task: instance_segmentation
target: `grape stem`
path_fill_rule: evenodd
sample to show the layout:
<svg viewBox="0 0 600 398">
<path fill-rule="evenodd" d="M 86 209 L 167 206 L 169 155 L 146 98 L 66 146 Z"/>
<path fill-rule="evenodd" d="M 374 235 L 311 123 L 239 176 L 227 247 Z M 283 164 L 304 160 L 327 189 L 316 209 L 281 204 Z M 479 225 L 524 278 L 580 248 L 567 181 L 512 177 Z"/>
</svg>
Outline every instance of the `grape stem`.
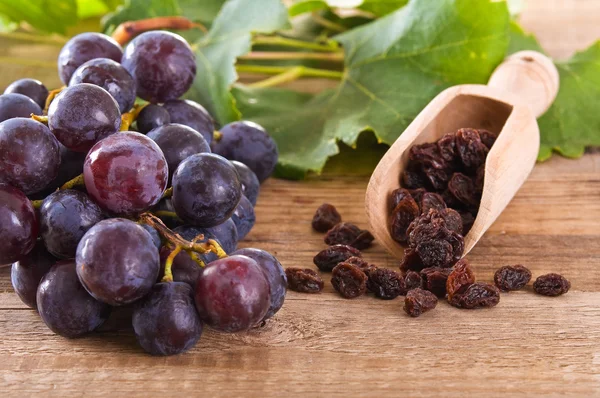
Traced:
<svg viewBox="0 0 600 398">
<path fill-rule="evenodd" d="M 162 196 L 162 199 L 168 198 L 172 197 L 173 193 L 173 187 L 169 187 L 169 188 L 165 190 Z"/>
<path fill-rule="evenodd" d="M 171 218 L 180 220 L 179 219 L 179 218 L 175 212 L 163 210 L 157 210 L 159 211 L 154 211 L 151 213 L 160 218 Z"/>
<path fill-rule="evenodd" d="M 240 72 L 268 74 L 277 74 L 274 76 L 255 83 L 249 84 L 246 86 L 253 88 L 264 88 L 271 87 L 291 82 L 303 77 L 315 77 L 339 80 L 343 79 L 343 73 L 338 71 L 334 71 L 318 69 L 301 66 L 290 67 L 268 66 L 243 65 L 239 65 L 235 68 Z"/>
<path fill-rule="evenodd" d="M 121 124 L 120 131 L 128 131 L 132 123 L 137 120 L 139 114 L 142 110 L 148 104 L 142 105 L 135 104 L 133 108 L 128 112 L 122 114 L 121 119 Z"/>
<path fill-rule="evenodd" d="M 34 209 L 40 209 L 43 203 L 43 200 L 32 200 L 31 202 Z"/>
<path fill-rule="evenodd" d="M 165 266 L 164 275 L 162 279 L 162 282 L 172 282 L 173 280 L 172 269 L 172 265 L 175 258 L 183 249 L 183 247 L 181 246 L 176 246 L 174 250 L 170 253 L 165 262 Z"/>
<path fill-rule="evenodd" d="M 318 52 L 280 52 L 258 51 L 254 51 L 237 58 L 240 60 L 246 61 L 263 60 L 319 60 L 331 62 L 344 62 L 344 54 L 341 52 L 328 53 Z"/>
<path fill-rule="evenodd" d="M 79 186 L 84 186 L 85 184 L 84 177 L 82 173 L 74 178 L 68 181 L 60 187 L 60 190 L 72 189 Z"/>
<path fill-rule="evenodd" d="M 326 52 L 342 52 L 342 50 L 339 46 L 338 43 L 332 40 L 327 40 L 324 44 L 304 41 L 295 39 L 291 39 L 279 36 L 273 36 L 257 35 L 252 40 L 252 46 L 261 45 L 268 45 L 302 49 Z"/>
<path fill-rule="evenodd" d="M 168 17 L 158 17 L 126 22 L 119 25 L 112 34 L 112 38 L 120 44 L 123 45 L 130 41 L 136 36 L 146 31 L 170 29 L 175 30 L 181 30 L 198 29 L 206 33 L 207 29 L 204 25 L 192 21 L 187 18 L 179 16 L 170 16 Z"/>
<path fill-rule="evenodd" d="M 222 136 L 222 133 L 220 131 L 216 130 L 213 133 L 213 140 L 217 142 L 221 140 Z"/>
<path fill-rule="evenodd" d="M 45 103 L 44 112 L 46 114 L 47 114 L 49 107 L 51 103 L 58 94 L 66 88 L 66 86 L 61 87 L 50 91 Z"/>
<path fill-rule="evenodd" d="M 39 115 L 31 114 L 31 119 L 35 120 L 39 122 L 47 125 L 48 123 L 48 116 L 43 116 Z"/>
<path fill-rule="evenodd" d="M 316 12 L 312 12 L 312 19 L 318 24 L 332 31 L 337 32 L 344 32 L 348 29 L 344 26 L 329 20 L 325 18 L 320 15 L 315 11 Z"/>
</svg>

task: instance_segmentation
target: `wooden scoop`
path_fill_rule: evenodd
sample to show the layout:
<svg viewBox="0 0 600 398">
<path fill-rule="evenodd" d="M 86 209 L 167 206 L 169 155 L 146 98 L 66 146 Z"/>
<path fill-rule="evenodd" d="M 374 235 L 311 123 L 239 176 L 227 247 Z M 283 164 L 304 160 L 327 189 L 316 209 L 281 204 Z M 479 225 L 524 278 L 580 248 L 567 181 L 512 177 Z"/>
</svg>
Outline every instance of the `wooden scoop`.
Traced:
<svg viewBox="0 0 600 398">
<path fill-rule="evenodd" d="M 547 110 L 557 95 L 559 84 L 559 75 L 551 60 L 537 51 L 521 51 L 507 58 L 493 73 L 488 85 L 462 85 L 448 88 L 431 101 L 400 136 L 383 157 L 371 177 L 366 194 L 366 210 L 372 232 L 376 238 L 390 253 L 399 258 L 403 257 L 403 247 L 391 238 L 389 231 L 390 207 L 390 193 L 400 187 L 399 178 L 408 162 L 408 151 L 413 145 L 434 142 L 447 133 L 454 132 L 461 128 L 486 129 L 499 135 L 486 160 L 484 187 L 478 214 L 471 230 L 465 238 L 465 255 L 470 251 L 505 208 L 529 175 L 535 164 L 540 144 L 540 136 L 536 118 Z"/>
</svg>

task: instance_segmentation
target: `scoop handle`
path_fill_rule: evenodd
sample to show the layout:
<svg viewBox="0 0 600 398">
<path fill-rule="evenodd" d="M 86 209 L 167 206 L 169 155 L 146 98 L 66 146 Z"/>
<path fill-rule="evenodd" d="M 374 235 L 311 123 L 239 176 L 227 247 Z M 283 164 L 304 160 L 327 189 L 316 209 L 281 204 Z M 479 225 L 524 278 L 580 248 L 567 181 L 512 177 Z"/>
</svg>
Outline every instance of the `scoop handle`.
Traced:
<svg viewBox="0 0 600 398">
<path fill-rule="evenodd" d="M 507 91 L 513 94 L 515 99 L 519 104 L 528 106 L 537 117 L 541 116 L 550 106 L 556 97 L 559 87 L 559 74 L 552 60 L 546 56 L 536 51 L 521 51 L 511 55 L 500 65 L 495 69 L 487 85 Z"/>
</svg>

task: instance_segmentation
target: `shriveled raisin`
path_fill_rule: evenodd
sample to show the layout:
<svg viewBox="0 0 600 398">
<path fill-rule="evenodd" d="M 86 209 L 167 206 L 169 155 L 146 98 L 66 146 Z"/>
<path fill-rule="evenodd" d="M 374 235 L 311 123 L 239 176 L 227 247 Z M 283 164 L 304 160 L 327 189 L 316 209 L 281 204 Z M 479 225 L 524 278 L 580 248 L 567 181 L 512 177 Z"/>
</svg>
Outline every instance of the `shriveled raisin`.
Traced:
<svg viewBox="0 0 600 398">
<path fill-rule="evenodd" d="M 497 134 L 494 133 L 487 130 L 481 129 L 478 130 L 480 136 L 481 142 L 489 149 L 487 150 L 491 149 L 495 142 L 497 138 Z"/>
<path fill-rule="evenodd" d="M 427 192 L 422 195 L 420 208 L 423 213 L 428 213 L 432 209 L 440 211 L 445 210 L 447 206 L 442 197 L 442 196 L 436 193 Z"/>
<path fill-rule="evenodd" d="M 413 170 L 404 170 L 401 177 L 400 182 L 402 186 L 408 189 L 416 189 L 424 187 L 426 185 L 426 181 L 423 175 L 419 171 Z"/>
<path fill-rule="evenodd" d="M 390 300 L 395 298 L 406 291 L 404 278 L 398 273 L 390 269 L 384 268 L 377 268 L 369 273 L 367 283 L 367 289 L 373 293 L 376 297 L 387 300 Z"/>
<path fill-rule="evenodd" d="M 453 249 L 453 260 L 451 265 L 455 264 L 457 261 L 461 259 L 464 252 L 464 237 L 461 235 L 454 232 L 450 232 L 450 234 L 446 237 L 446 241 L 452 245 Z"/>
<path fill-rule="evenodd" d="M 468 234 L 472 227 L 475 221 L 475 217 L 469 212 L 462 212 L 458 213 L 460 214 L 462 221 L 463 227 L 462 231 L 462 235 L 465 236 Z"/>
<path fill-rule="evenodd" d="M 398 188 L 391 193 L 390 198 L 390 210 L 393 211 L 404 198 L 412 196 L 409 190 L 404 188 Z"/>
<path fill-rule="evenodd" d="M 456 137 L 455 133 L 447 133 L 440 139 L 439 139 L 437 143 L 440 154 L 443 159 L 448 162 L 454 162 L 457 156 L 456 143 L 455 139 Z"/>
<path fill-rule="evenodd" d="M 420 204 L 422 199 L 422 196 L 427 192 L 425 188 L 418 188 L 416 189 L 410 189 L 409 192 L 413 198 L 417 203 L 418 204 Z"/>
<path fill-rule="evenodd" d="M 448 184 L 448 190 L 452 196 L 458 200 L 459 202 L 468 207 L 476 205 L 478 201 L 476 195 L 475 186 L 471 178 L 461 173 L 454 173 L 451 178 Z"/>
<path fill-rule="evenodd" d="M 560 274 L 550 273 L 545 275 L 539 276 L 534 283 L 533 286 L 534 291 L 538 294 L 551 297 L 558 296 L 564 294 L 568 292 L 571 286 L 570 282 Z"/>
<path fill-rule="evenodd" d="M 448 296 L 448 300 L 451 301 L 455 293 L 465 286 L 475 283 L 475 277 L 473 272 L 467 260 L 466 259 L 462 259 L 456 263 L 449 275 L 446 284 L 446 291 Z"/>
<path fill-rule="evenodd" d="M 390 236 L 396 241 L 400 243 L 405 243 L 408 241 L 407 230 L 409 226 L 419 214 L 419 208 L 417 204 L 411 196 L 403 198 L 393 211 L 390 218 Z"/>
<path fill-rule="evenodd" d="M 429 184 L 435 191 L 440 192 L 445 190 L 450 179 L 452 173 L 452 169 L 438 169 L 431 167 L 424 167 L 423 172 Z"/>
<path fill-rule="evenodd" d="M 409 159 L 410 161 L 419 165 L 424 168 L 444 169 L 448 167 L 446 161 L 442 157 L 439 149 L 436 143 L 424 143 L 426 144 L 415 145 L 410 148 L 409 153 Z"/>
<path fill-rule="evenodd" d="M 342 221 L 341 216 L 333 205 L 327 203 L 323 203 L 317 210 L 313 218 L 312 222 L 312 226 L 316 231 L 321 232 L 326 232 Z"/>
<path fill-rule="evenodd" d="M 451 244 L 444 240 L 428 240 L 417 245 L 416 251 L 419 256 L 424 267 L 436 267 L 447 268 L 452 266 L 453 262 L 453 248 Z"/>
<path fill-rule="evenodd" d="M 521 265 L 515 265 L 513 266 L 503 266 L 496 271 L 494 275 L 494 283 L 501 291 L 512 291 L 521 289 L 528 284 L 531 279 L 532 275 L 529 269 Z"/>
<path fill-rule="evenodd" d="M 477 130 L 469 128 L 458 129 L 456 136 L 456 148 L 462 162 L 465 167 L 474 171 L 480 166 L 485 163 L 485 160 L 487 155 L 488 149 L 482 142 L 479 134 Z"/>
<path fill-rule="evenodd" d="M 474 181 L 475 192 L 477 197 L 480 197 L 484 187 L 485 169 L 485 165 L 481 165 L 477 170 Z"/>
<path fill-rule="evenodd" d="M 367 278 L 366 274 L 354 265 L 346 263 L 340 263 L 333 269 L 331 282 L 336 291 L 337 291 L 345 298 L 355 298 L 365 293 Z"/>
<path fill-rule="evenodd" d="M 326 244 L 331 245 L 341 244 L 351 246 L 360 250 L 366 249 L 370 246 L 374 239 L 373 235 L 368 230 L 362 230 L 355 225 L 350 223 L 339 223 L 328 231 L 324 240 Z"/>
<path fill-rule="evenodd" d="M 416 288 L 409 291 L 405 297 L 404 310 L 409 316 L 413 317 L 417 317 L 426 312 L 435 308 L 437 304 L 438 300 L 436 296 L 432 293 L 426 290 L 420 288 Z"/>
<path fill-rule="evenodd" d="M 415 248 L 419 243 L 430 240 L 440 240 L 447 236 L 448 232 L 444 218 L 441 215 L 437 210 L 430 210 L 428 214 L 423 214 L 412 222 L 407 231 L 408 236 L 409 234 L 409 246 Z"/>
<path fill-rule="evenodd" d="M 414 289 L 423 287 L 422 286 L 422 279 L 419 273 L 411 270 L 410 270 L 406 272 L 405 277 L 405 287 L 407 292 Z"/>
<path fill-rule="evenodd" d="M 500 290 L 493 285 L 486 283 L 477 282 L 469 285 L 465 285 L 455 293 L 449 303 L 457 308 L 472 309 L 494 307 L 500 302 Z"/>
<path fill-rule="evenodd" d="M 378 268 L 375 265 L 371 264 L 370 265 L 367 261 L 360 257 L 352 257 L 343 262 L 345 263 L 357 266 L 360 270 L 364 272 L 367 277 L 369 277 L 371 271 L 372 271 Z"/>
<path fill-rule="evenodd" d="M 449 268 L 431 267 L 421 270 L 420 274 L 423 280 L 423 285 L 424 289 L 430 291 L 438 297 L 443 299 L 446 295 L 446 285 L 448 277 L 451 271 L 452 270 Z"/>
<path fill-rule="evenodd" d="M 463 223 L 461 215 L 455 210 L 450 208 L 447 208 L 440 211 L 440 214 L 444 220 L 446 224 L 446 228 L 451 231 L 455 232 L 462 235 L 463 229 Z"/>
<path fill-rule="evenodd" d="M 400 269 L 404 271 L 411 270 L 419 271 L 424 268 L 419 256 L 414 248 L 406 248 L 404 251 L 404 255 L 400 265 Z"/>
<path fill-rule="evenodd" d="M 317 272 L 311 269 L 291 268 L 287 268 L 285 269 L 289 289 L 299 292 L 306 293 L 317 293 L 323 290 L 324 286 L 324 282 Z"/>
<path fill-rule="evenodd" d="M 316 255 L 313 260 L 315 265 L 323 272 L 331 272 L 336 265 L 352 257 L 361 257 L 362 255 L 358 249 L 347 245 L 333 245 L 323 250 Z"/>
</svg>

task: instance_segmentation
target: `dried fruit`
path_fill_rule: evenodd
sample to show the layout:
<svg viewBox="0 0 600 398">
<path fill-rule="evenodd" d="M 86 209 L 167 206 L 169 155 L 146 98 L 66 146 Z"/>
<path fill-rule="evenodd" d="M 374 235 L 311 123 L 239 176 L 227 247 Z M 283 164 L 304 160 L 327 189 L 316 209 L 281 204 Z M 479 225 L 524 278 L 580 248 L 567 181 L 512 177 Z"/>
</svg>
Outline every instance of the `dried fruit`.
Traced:
<svg viewBox="0 0 600 398">
<path fill-rule="evenodd" d="M 354 265 L 346 263 L 340 263 L 333 269 L 331 282 L 336 291 L 338 291 L 342 297 L 351 299 L 360 296 L 366 292 L 366 287 L 367 277 L 364 272 Z"/>
<path fill-rule="evenodd" d="M 444 220 L 446 224 L 446 228 L 451 231 L 455 232 L 462 235 L 463 229 L 463 221 L 461 216 L 455 209 L 447 208 L 440 211 L 440 214 Z"/>
<path fill-rule="evenodd" d="M 326 232 L 341 222 L 342 219 L 336 208 L 332 205 L 327 203 L 323 203 L 317 210 L 313 218 L 312 222 L 312 226 L 316 231 L 321 232 Z"/>
<path fill-rule="evenodd" d="M 461 203 L 466 206 L 469 207 L 476 205 L 478 201 L 475 190 L 475 184 L 471 178 L 461 173 L 454 173 L 451 178 L 448 184 L 448 189 L 449 193 Z"/>
<path fill-rule="evenodd" d="M 408 292 L 405 298 L 404 309 L 405 312 L 412 317 L 418 317 L 423 313 L 433 309 L 436 307 L 438 300 L 436 296 L 430 292 L 426 290 L 420 288 L 416 288 Z"/>
<path fill-rule="evenodd" d="M 422 288 L 422 284 L 423 282 L 421 277 L 419 273 L 411 270 L 410 270 L 406 272 L 405 277 L 405 287 L 407 292 L 414 289 L 418 288 Z"/>
<path fill-rule="evenodd" d="M 323 250 L 316 255 L 313 260 L 315 265 L 319 268 L 320 271 L 327 272 L 331 272 L 335 266 L 342 262 L 343 262 L 352 257 L 361 257 L 362 255 L 358 249 L 347 245 L 333 245 Z"/>
<path fill-rule="evenodd" d="M 440 298 L 444 298 L 446 295 L 446 285 L 448 277 L 452 269 L 447 268 L 433 267 L 422 269 L 420 274 L 423 280 L 423 288 L 433 293 Z"/>
<path fill-rule="evenodd" d="M 423 214 L 414 220 L 409 227 L 407 231 L 409 238 L 409 246 L 415 248 L 419 243 L 431 240 L 437 240 L 442 239 L 448 235 L 449 231 L 447 230 L 445 220 L 437 210 L 430 210 L 428 214 Z"/>
<path fill-rule="evenodd" d="M 367 261 L 360 257 L 352 257 L 343 262 L 345 262 L 345 263 L 357 266 L 359 269 L 365 273 L 368 278 L 369 276 L 371 271 L 372 271 L 378 268 L 375 265 L 371 264 L 370 265 Z"/>
<path fill-rule="evenodd" d="M 455 293 L 449 303 L 457 308 L 470 309 L 493 307 L 499 303 L 500 297 L 500 290 L 493 285 L 486 283 L 477 282 L 472 284 L 463 286 L 459 291 Z"/>
<path fill-rule="evenodd" d="M 481 142 L 489 149 L 487 150 L 491 149 L 497 138 L 497 134 L 491 132 L 487 130 L 481 129 L 478 130 L 480 136 Z"/>
<path fill-rule="evenodd" d="M 392 212 L 390 220 L 390 236 L 396 241 L 400 243 L 405 243 L 408 241 L 407 230 L 409 226 L 419 214 L 419 208 L 412 196 L 408 196 L 403 198 Z"/>
<path fill-rule="evenodd" d="M 427 192 L 422 195 L 420 204 L 420 208 L 423 213 L 429 213 L 429 210 L 434 209 L 440 211 L 445 210 L 447 206 L 443 199 L 441 195 L 435 193 Z"/>
<path fill-rule="evenodd" d="M 448 162 L 454 162 L 457 156 L 456 145 L 456 140 L 455 142 L 456 137 L 455 133 L 446 133 L 437 143 L 440 154 L 443 159 Z"/>
<path fill-rule="evenodd" d="M 421 188 L 426 185 L 426 181 L 420 172 L 412 170 L 405 170 L 402 174 L 400 181 L 400 184 L 404 187 L 408 189 L 416 189 Z"/>
<path fill-rule="evenodd" d="M 475 221 L 475 217 L 469 212 L 462 212 L 458 213 L 460 214 L 462 221 L 463 228 L 462 231 L 462 235 L 465 236 L 468 234 L 472 227 Z"/>
<path fill-rule="evenodd" d="M 419 204 L 421 203 L 422 197 L 427 191 L 426 192 L 425 188 L 418 188 L 416 189 L 410 189 L 408 190 L 411 195 L 415 201 Z"/>
<path fill-rule="evenodd" d="M 311 269 L 291 268 L 286 268 L 285 272 L 286 274 L 288 284 L 288 288 L 295 291 L 305 293 L 317 293 L 323 290 L 324 286 L 324 282 L 317 272 Z"/>
<path fill-rule="evenodd" d="M 355 225 L 350 223 L 339 223 L 327 232 L 324 240 L 326 244 L 331 245 L 341 244 L 351 246 L 360 250 L 366 249 L 370 246 L 374 239 L 373 235 L 368 230 L 362 230 Z"/>
<path fill-rule="evenodd" d="M 447 268 L 452 266 L 453 262 L 453 248 L 451 244 L 444 240 L 428 240 L 417 245 L 416 251 L 424 267 L 436 267 Z"/>
<path fill-rule="evenodd" d="M 411 270 L 419 271 L 424 268 L 420 258 L 415 249 L 409 248 L 404 249 L 404 255 L 400 265 L 400 269 L 404 271 Z"/>
<path fill-rule="evenodd" d="M 489 149 L 482 143 L 480 136 L 477 130 L 469 128 L 464 128 L 457 131 L 456 136 L 456 149 L 464 166 L 469 169 L 475 170 L 484 163 Z"/>
<path fill-rule="evenodd" d="M 442 157 L 439 149 L 436 143 L 424 143 L 426 144 L 416 145 L 412 146 L 409 151 L 409 160 L 414 163 L 420 165 L 423 169 L 425 168 L 444 169 L 448 167 L 446 161 Z"/>
<path fill-rule="evenodd" d="M 494 283 L 501 291 L 512 291 L 521 289 L 528 284 L 531 279 L 532 275 L 529 269 L 521 265 L 515 265 L 513 266 L 503 266 L 496 271 L 494 275 Z"/>
<path fill-rule="evenodd" d="M 431 167 L 424 167 L 423 172 L 430 186 L 436 191 L 441 192 L 445 190 L 452 173 L 450 169 L 438 169 Z"/>
<path fill-rule="evenodd" d="M 404 188 L 398 188 L 391 193 L 390 198 L 390 210 L 393 211 L 404 198 L 412 196 L 409 190 Z"/>
<path fill-rule="evenodd" d="M 467 260 L 466 259 L 462 259 L 456 263 L 449 275 L 446 284 L 446 292 L 448 296 L 448 300 L 451 301 L 455 293 L 459 291 L 464 287 L 475 283 L 475 277 L 473 272 Z"/>
<path fill-rule="evenodd" d="M 538 294 L 552 297 L 557 296 L 564 294 L 568 292 L 571 286 L 570 282 L 560 274 L 550 273 L 545 275 L 539 276 L 534 283 L 533 286 L 534 291 Z"/>
<path fill-rule="evenodd" d="M 390 269 L 382 268 L 378 268 L 368 273 L 367 288 L 369 291 L 373 292 L 376 297 L 387 300 L 390 300 L 395 298 L 406 291 L 404 278 L 398 273 Z"/>
</svg>

